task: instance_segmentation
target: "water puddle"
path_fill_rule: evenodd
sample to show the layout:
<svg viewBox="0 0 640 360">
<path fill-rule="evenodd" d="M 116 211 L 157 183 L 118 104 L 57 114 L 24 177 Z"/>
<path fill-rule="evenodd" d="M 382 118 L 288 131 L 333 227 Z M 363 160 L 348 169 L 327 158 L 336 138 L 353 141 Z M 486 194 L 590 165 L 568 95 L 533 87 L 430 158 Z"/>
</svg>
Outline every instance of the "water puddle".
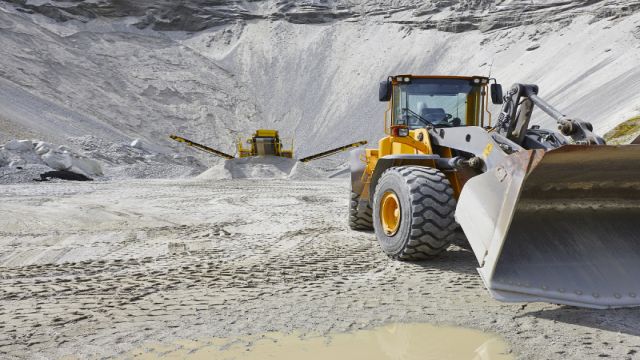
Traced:
<svg viewBox="0 0 640 360">
<path fill-rule="evenodd" d="M 297 334 L 266 333 L 261 335 L 230 339 L 214 339 L 190 341 L 183 340 L 170 344 L 149 344 L 130 353 L 128 357 L 138 359 L 210 359 L 231 360 L 276 359 L 335 360 L 339 359 L 396 360 L 428 359 L 439 360 L 498 360 L 515 359 L 508 351 L 508 345 L 498 336 L 471 329 L 435 326 L 427 324 L 392 324 L 372 329 L 356 331 L 351 333 L 339 333 L 328 336 L 301 336 Z"/>
</svg>

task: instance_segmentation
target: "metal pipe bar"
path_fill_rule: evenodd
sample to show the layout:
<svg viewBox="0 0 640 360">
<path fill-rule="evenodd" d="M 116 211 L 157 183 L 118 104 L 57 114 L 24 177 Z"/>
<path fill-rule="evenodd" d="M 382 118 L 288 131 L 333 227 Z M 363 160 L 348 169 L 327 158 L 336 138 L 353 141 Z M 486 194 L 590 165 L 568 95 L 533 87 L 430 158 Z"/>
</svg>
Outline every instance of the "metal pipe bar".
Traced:
<svg viewBox="0 0 640 360">
<path fill-rule="evenodd" d="M 566 116 L 544 100 L 536 95 L 531 91 L 527 91 L 527 95 L 530 100 L 543 111 L 553 118 L 558 121 L 564 120 Z"/>
<path fill-rule="evenodd" d="M 232 159 L 235 157 L 230 155 L 212 148 L 206 146 L 192 141 L 182 137 L 174 135 L 170 135 L 170 138 L 176 141 L 184 143 L 199 150 L 207 152 L 226 159 Z"/>
<path fill-rule="evenodd" d="M 300 159 L 299 161 L 304 162 L 305 162 L 322 158 L 332 155 L 339 152 L 347 150 L 354 147 L 358 147 L 367 144 L 367 141 L 360 141 L 354 143 L 343 146 L 329 150 Z"/>
</svg>

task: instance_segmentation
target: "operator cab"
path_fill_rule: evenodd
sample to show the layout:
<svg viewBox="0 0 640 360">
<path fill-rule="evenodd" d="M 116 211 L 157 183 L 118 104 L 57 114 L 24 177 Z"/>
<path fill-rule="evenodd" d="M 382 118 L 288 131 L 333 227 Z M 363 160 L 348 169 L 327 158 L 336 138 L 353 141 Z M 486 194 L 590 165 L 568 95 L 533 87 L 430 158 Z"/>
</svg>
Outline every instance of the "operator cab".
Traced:
<svg viewBox="0 0 640 360">
<path fill-rule="evenodd" d="M 390 116 L 392 126 L 407 126 L 410 130 L 420 128 L 435 127 L 484 126 L 485 111 L 487 113 L 487 89 L 490 79 L 485 77 L 418 76 L 405 75 L 391 76 L 380 84 L 380 100 L 390 102 L 386 115 Z"/>
</svg>

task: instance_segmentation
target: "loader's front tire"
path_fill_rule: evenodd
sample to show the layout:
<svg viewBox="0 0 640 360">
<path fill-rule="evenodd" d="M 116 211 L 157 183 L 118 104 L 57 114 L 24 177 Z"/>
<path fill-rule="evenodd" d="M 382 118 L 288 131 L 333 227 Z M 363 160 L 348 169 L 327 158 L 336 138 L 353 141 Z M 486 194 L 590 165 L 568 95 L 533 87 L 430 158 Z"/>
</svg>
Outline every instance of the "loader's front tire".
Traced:
<svg viewBox="0 0 640 360">
<path fill-rule="evenodd" d="M 350 203 L 349 208 L 349 216 L 348 223 L 350 228 L 354 230 L 373 230 L 372 219 L 372 210 L 370 205 L 368 201 L 361 201 L 359 194 L 351 191 Z"/>
<path fill-rule="evenodd" d="M 404 260 L 418 260 L 430 258 L 444 251 L 456 236 L 458 227 L 454 217 L 456 203 L 453 190 L 445 175 L 440 171 L 433 168 L 417 166 L 402 166 L 388 169 L 381 176 L 377 184 L 373 199 L 373 224 L 377 238 L 384 252 L 392 258 Z"/>
</svg>

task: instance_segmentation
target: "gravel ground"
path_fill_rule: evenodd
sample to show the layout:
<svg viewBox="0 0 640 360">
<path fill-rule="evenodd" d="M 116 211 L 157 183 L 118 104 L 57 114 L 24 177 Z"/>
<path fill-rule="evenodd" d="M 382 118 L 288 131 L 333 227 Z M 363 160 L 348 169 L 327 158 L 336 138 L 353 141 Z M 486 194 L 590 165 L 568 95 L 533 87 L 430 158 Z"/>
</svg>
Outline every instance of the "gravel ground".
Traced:
<svg viewBox="0 0 640 360">
<path fill-rule="evenodd" d="M 409 263 L 394 262 L 382 254 L 372 233 L 350 231 L 346 225 L 348 193 L 347 181 L 230 180 L 214 182 L 191 180 L 132 180 L 104 182 L 9 185 L 0 186 L 0 358 L 58 358 L 69 354 L 89 359 L 124 355 L 145 343 L 212 337 L 231 337 L 273 331 L 324 334 L 351 331 L 388 323 L 417 322 L 456 325 L 497 333 L 507 340 L 518 359 L 580 359 L 606 357 L 632 360 L 640 355 L 640 312 L 633 309 L 597 311 L 547 304 L 506 304 L 490 298 L 475 270 L 476 260 L 462 239 L 443 256 L 429 262 Z"/>
</svg>

